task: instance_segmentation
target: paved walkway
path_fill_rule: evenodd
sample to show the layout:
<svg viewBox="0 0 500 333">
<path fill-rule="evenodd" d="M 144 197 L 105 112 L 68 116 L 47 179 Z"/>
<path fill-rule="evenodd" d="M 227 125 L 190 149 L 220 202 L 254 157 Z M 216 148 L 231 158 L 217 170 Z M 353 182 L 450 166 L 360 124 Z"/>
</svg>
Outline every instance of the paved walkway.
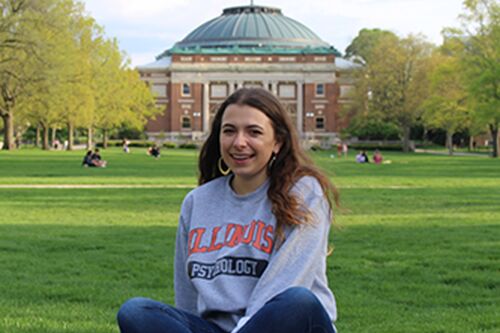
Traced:
<svg viewBox="0 0 500 333">
<path fill-rule="evenodd" d="M 442 155 L 449 156 L 448 152 L 446 151 L 441 151 L 422 149 L 415 149 L 415 153 L 425 153 L 429 154 Z M 489 155 L 487 154 L 476 153 L 462 152 L 453 152 L 453 156 L 465 156 L 484 157 L 489 157 Z"/>
<path fill-rule="evenodd" d="M 144 188 L 185 189 L 191 189 L 196 187 L 196 185 L 181 185 L 177 184 L 165 185 L 160 185 L 146 184 L 140 185 L 118 184 L 0 184 L 0 189 L 5 188 L 12 189 L 16 188 L 39 189 L 125 189 Z"/>
<path fill-rule="evenodd" d="M 0 184 L 0 189 L 157 189 L 193 189 L 198 185 L 184 185 L 178 184 L 160 185 L 146 184 L 140 185 L 118 184 Z M 341 189 L 404 189 L 409 189 L 422 188 L 422 186 L 392 185 L 347 185 L 338 187 Z"/>
</svg>

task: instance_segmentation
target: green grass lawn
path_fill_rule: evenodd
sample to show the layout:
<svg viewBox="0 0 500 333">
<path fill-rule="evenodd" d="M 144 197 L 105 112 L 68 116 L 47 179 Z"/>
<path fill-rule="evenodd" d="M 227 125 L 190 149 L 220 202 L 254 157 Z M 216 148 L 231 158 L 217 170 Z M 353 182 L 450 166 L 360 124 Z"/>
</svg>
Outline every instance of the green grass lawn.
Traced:
<svg viewBox="0 0 500 333">
<path fill-rule="evenodd" d="M 106 169 L 80 168 L 83 152 L 42 152 L 34 149 L 0 153 L 0 332 L 98 332 L 116 332 L 115 315 L 121 303 L 130 297 L 139 295 L 173 303 L 172 267 L 176 225 L 180 203 L 190 187 L 196 185 L 196 150 L 163 150 L 160 160 L 155 160 L 136 148 L 128 156 L 115 148 L 102 154 L 110 162 Z M 336 227 L 331 237 L 335 252 L 328 258 L 330 285 L 337 297 L 339 314 L 337 325 L 340 332 L 500 332 L 500 160 L 477 157 L 455 157 L 390 153 L 383 154 L 392 164 L 376 165 L 360 165 L 353 162 L 353 155 L 348 159 L 331 158 L 332 152 L 315 152 L 313 157 L 330 175 L 340 189 L 342 208 L 337 210 Z M 30 184 L 46 185 L 97 184 L 110 186 L 98 188 L 15 188 Z M 137 188 L 126 188 L 131 185 L 145 185 Z"/>
</svg>

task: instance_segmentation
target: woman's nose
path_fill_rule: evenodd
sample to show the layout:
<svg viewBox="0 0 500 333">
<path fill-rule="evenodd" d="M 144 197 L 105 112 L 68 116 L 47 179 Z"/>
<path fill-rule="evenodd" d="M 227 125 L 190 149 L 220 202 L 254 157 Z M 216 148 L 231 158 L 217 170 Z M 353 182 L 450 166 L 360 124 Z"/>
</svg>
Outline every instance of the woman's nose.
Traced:
<svg viewBox="0 0 500 333">
<path fill-rule="evenodd" d="M 247 142 L 247 140 L 245 134 L 242 132 L 238 132 L 235 137 L 233 143 L 234 146 L 238 147 L 242 147 L 246 146 Z"/>
</svg>

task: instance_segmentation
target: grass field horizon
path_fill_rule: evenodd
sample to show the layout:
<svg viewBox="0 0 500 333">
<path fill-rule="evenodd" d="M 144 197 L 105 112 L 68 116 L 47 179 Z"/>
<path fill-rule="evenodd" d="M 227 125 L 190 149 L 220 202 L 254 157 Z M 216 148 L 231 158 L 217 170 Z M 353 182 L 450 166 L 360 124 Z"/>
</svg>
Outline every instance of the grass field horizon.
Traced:
<svg viewBox="0 0 500 333">
<path fill-rule="evenodd" d="M 31 332 L 116 332 L 115 315 L 121 303 L 133 296 L 151 297 L 168 303 L 173 303 L 172 268 L 176 227 L 180 204 L 186 193 L 196 186 L 197 151 L 193 150 L 163 150 L 161 159 L 155 160 L 138 148 L 127 155 L 117 149 L 103 150 L 103 156 L 109 163 L 106 169 L 84 168 L 80 166 L 84 152 L 43 151 L 32 149 L 0 153 L 0 332 L 26 333 Z M 354 162 L 354 151 L 348 159 L 332 158 L 333 151 L 312 152 L 313 158 L 331 177 L 340 190 L 342 207 L 336 211 L 335 227 L 330 239 L 335 251 L 328 259 L 328 277 L 338 303 L 339 318 L 337 324 L 340 332 L 500 332 L 500 236 L 500 160 L 465 156 L 437 156 L 422 154 L 384 153 L 384 157 L 393 163 L 381 165 L 359 165 Z M 69 185 L 69 188 L 19 188 L 23 185 Z M 101 188 L 78 188 L 78 185 L 101 185 Z"/>
</svg>

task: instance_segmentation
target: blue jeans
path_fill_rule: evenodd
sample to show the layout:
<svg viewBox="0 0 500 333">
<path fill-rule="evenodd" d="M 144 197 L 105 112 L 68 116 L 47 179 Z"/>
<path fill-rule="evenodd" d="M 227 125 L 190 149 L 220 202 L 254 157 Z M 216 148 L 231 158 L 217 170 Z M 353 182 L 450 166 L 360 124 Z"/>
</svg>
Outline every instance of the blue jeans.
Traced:
<svg viewBox="0 0 500 333">
<path fill-rule="evenodd" d="M 336 332 L 327 313 L 315 295 L 307 289 L 300 287 L 293 287 L 276 296 L 268 302 L 240 329 L 238 333 L 332 333 Z M 119 311 L 117 318 L 121 333 L 227 333 L 212 322 L 203 319 L 197 316 L 162 303 L 144 298 L 133 298 L 126 302 Z"/>
</svg>

